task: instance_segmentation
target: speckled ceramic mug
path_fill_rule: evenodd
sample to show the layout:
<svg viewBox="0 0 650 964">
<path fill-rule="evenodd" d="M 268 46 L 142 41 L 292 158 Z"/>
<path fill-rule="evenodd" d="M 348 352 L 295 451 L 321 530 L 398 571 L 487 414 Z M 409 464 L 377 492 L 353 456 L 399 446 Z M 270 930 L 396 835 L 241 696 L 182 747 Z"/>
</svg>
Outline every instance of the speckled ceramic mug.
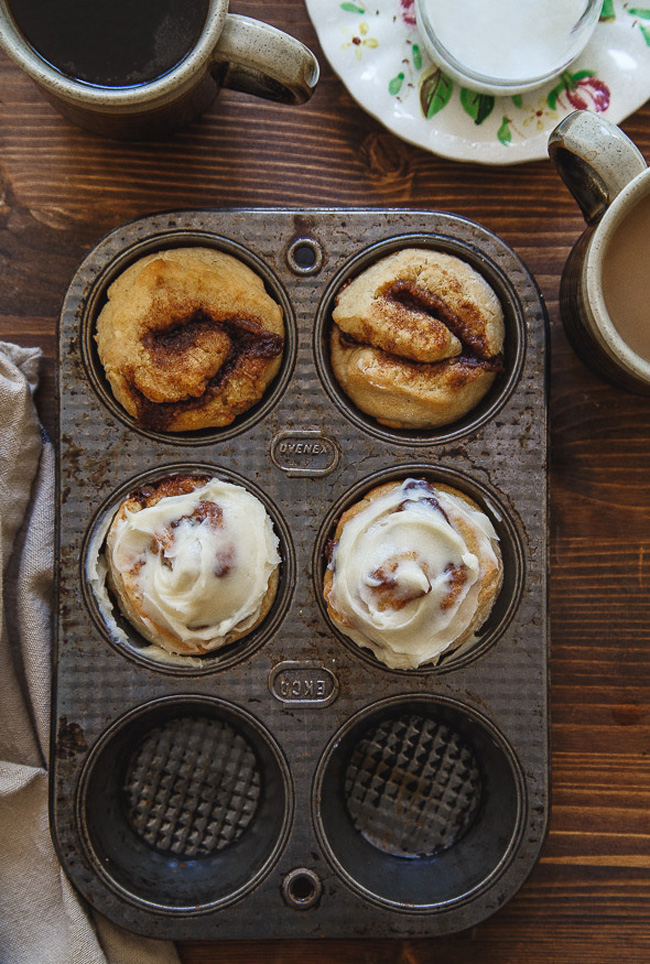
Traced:
<svg viewBox="0 0 650 964">
<path fill-rule="evenodd" d="M 576 111 L 565 118 L 550 135 L 548 146 L 549 154 L 558 172 L 578 202 L 588 226 L 571 251 L 563 272 L 560 290 L 561 317 L 569 340 L 579 357 L 597 374 L 617 386 L 638 394 L 650 395 L 650 307 L 646 313 L 650 250 L 650 171 L 641 152 L 622 131 L 599 115 L 588 111 Z"/>
<path fill-rule="evenodd" d="M 176 64 L 143 82 L 110 85 L 82 80 L 60 63 L 57 69 L 27 37 L 26 5 L 17 0 L 0 0 L 0 46 L 26 72 L 61 113 L 80 126 L 113 138 L 138 139 L 166 134 L 189 123 L 210 105 L 221 86 L 243 91 L 275 101 L 298 105 L 311 96 L 319 76 L 319 65 L 311 51 L 296 39 L 260 21 L 228 13 L 228 0 L 205 0 L 205 19 L 201 28 L 201 19 L 191 46 Z M 177 4 L 177 22 L 166 23 L 167 39 L 174 40 L 176 27 L 183 28 L 184 10 Z M 41 25 L 39 8 L 31 4 L 32 24 Z M 56 16 L 56 8 L 43 8 L 48 16 Z M 62 33 L 64 41 L 69 34 L 67 26 Z"/>
</svg>

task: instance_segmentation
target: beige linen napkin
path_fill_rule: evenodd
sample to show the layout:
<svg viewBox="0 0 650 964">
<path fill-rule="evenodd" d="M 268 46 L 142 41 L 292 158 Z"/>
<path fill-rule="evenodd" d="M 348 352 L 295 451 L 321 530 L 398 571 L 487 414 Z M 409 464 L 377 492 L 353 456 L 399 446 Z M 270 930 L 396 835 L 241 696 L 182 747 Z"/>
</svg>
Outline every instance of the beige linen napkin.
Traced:
<svg viewBox="0 0 650 964">
<path fill-rule="evenodd" d="M 0 597 L 2 617 L 0 657 L 0 964 L 180 964 L 173 944 L 134 936 L 89 910 L 70 885 L 57 860 L 50 837 L 48 821 L 48 756 L 51 668 L 50 664 L 54 518 L 54 458 L 51 443 L 42 435 L 32 398 L 37 382 L 41 351 L 0 342 Z"/>
</svg>

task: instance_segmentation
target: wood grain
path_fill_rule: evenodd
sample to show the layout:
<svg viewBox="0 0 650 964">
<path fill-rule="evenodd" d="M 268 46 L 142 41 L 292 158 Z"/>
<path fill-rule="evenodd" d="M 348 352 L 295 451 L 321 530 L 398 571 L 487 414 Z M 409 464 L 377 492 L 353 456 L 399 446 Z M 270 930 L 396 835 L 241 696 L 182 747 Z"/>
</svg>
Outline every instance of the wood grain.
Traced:
<svg viewBox="0 0 650 964">
<path fill-rule="evenodd" d="M 266 19 L 296 34 L 320 55 L 324 76 L 311 103 L 292 110 L 225 91 L 205 117 L 166 142 L 116 144 L 73 128 L 48 105 L 31 83 L 2 55 L 0 67 L 0 338 L 44 349 L 43 379 L 37 398 L 44 426 L 55 434 L 55 339 L 57 313 L 69 281 L 82 255 L 108 231 L 134 217 L 170 209 L 243 206 L 392 206 L 450 211 L 483 223 L 510 244 L 534 273 L 548 306 L 551 335 L 551 585 L 552 821 L 541 860 L 518 895 L 493 918 L 471 931 L 438 941 L 373 941 L 184 943 L 178 948 L 184 964 L 311 962 L 315 964 L 427 964 L 431 962 L 498 964 L 589 962 L 593 964 L 643 964 L 650 959 L 650 405 L 646 400 L 615 390 L 590 373 L 569 348 L 557 313 L 559 280 L 565 258 L 583 226 L 577 207 L 546 160 L 504 169 L 447 161 L 400 141 L 358 108 L 324 60 L 302 3 L 293 0 L 233 2 L 234 10 Z M 645 106 L 621 125 L 648 157 L 650 153 L 650 106 Z"/>
</svg>

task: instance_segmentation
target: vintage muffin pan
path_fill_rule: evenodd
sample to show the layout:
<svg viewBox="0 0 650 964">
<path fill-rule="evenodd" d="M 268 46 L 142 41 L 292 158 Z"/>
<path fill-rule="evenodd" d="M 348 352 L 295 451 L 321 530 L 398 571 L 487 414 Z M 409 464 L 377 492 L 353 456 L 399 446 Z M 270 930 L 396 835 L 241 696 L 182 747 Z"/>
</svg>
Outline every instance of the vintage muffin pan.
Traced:
<svg viewBox="0 0 650 964">
<path fill-rule="evenodd" d="M 59 352 L 58 569 L 51 803 L 53 835 L 63 867 L 76 887 L 102 913 L 136 932 L 174 939 L 441 935 L 475 925 L 507 902 L 524 882 L 540 852 L 548 816 L 547 685 L 546 316 L 539 292 L 524 265 L 504 243 L 481 226 L 448 214 L 420 210 L 255 210 L 173 212 L 141 219 L 113 231 L 89 253 L 72 280 L 61 311 Z M 234 255 L 256 271 L 283 310 L 286 336 L 282 368 L 264 398 L 226 428 L 174 434 L 140 427 L 114 400 L 96 352 L 93 328 L 112 279 L 145 253 L 182 246 L 208 246 Z M 458 488 L 477 502 L 498 532 L 504 564 L 504 585 L 476 643 L 418 670 L 392 670 L 338 632 L 328 617 L 321 590 L 328 544 L 340 513 L 379 483 L 420 477 Z M 506 326 L 504 369 L 481 404 L 461 421 L 429 432 L 388 429 L 354 408 L 332 376 L 327 349 L 333 302 L 339 287 L 376 260 L 405 246 L 427 247 L 459 256 L 483 275 L 502 301 Z M 144 640 L 119 613 L 103 576 L 102 549 L 110 521 L 130 489 L 174 473 L 215 475 L 250 490 L 265 505 L 278 537 L 281 563 L 278 593 L 264 621 L 249 635 L 202 657 L 171 656 Z"/>
</svg>

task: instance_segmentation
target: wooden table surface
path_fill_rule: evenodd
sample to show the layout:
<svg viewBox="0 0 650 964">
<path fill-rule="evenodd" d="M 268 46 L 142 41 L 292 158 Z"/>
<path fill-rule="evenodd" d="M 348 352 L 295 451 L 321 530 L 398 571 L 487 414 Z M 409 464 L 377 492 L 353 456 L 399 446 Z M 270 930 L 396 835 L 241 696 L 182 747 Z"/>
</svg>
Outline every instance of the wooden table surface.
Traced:
<svg viewBox="0 0 650 964">
<path fill-rule="evenodd" d="M 55 435 L 54 388 L 56 321 L 62 297 L 80 259 L 106 232 L 134 217 L 172 209 L 241 206 L 389 206 L 445 210 L 476 220 L 502 237 L 529 266 L 547 302 L 551 327 L 550 416 L 550 550 L 552 817 L 541 859 L 523 888 L 500 912 L 473 930 L 439 940 L 185 943 L 178 947 L 183 964 L 234 964 L 252 961 L 357 964 L 361 962 L 527 964 L 606 964 L 650 961 L 650 433 L 650 402 L 610 387 L 588 371 L 568 347 L 558 312 L 558 289 L 563 262 L 584 226 L 576 205 L 546 159 L 513 167 L 485 167 L 448 161 L 400 141 L 357 107 L 325 60 L 300 0 L 248 0 L 231 4 L 233 10 L 266 19 L 298 36 L 320 56 L 323 76 L 312 102 L 296 110 L 225 92 L 206 116 L 166 142 L 121 145 L 77 130 L 60 117 L 15 66 L 0 56 L 0 339 L 42 347 L 45 356 L 38 405 L 46 430 Z M 623 121 L 622 126 L 650 159 L 650 105 Z"/>
</svg>

